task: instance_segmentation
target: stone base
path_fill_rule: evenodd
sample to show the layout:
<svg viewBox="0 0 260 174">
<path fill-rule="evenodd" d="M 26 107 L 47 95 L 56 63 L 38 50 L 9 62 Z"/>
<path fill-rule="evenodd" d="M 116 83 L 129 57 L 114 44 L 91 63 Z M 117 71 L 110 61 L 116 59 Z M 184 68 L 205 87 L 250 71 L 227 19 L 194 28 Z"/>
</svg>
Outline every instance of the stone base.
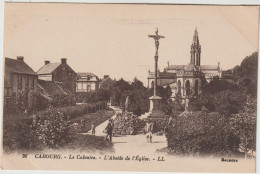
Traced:
<svg viewBox="0 0 260 174">
<path fill-rule="evenodd" d="M 165 113 L 161 111 L 160 104 L 160 103 L 162 99 L 161 97 L 157 96 L 153 96 L 149 98 L 150 100 L 150 108 L 149 112 L 145 113 L 146 114 L 141 115 L 140 119 L 164 119 L 169 117 L 165 114 Z"/>
</svg>

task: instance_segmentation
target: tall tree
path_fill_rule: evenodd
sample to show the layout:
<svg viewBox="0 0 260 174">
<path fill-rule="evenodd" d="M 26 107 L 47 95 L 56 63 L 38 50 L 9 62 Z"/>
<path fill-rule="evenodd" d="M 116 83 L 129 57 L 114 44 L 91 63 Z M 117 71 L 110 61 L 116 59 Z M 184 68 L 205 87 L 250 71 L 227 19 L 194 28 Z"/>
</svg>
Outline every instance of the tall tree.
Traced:
<svg viewBox="0 0 260 174">
<path fill-rule="evenodd" d="M 257 150 L 256 149 L 256 112 L 257 104 L 256 99 L 253 98 L 249 96 L 248 95 L 246 104 L 242 110 L 237 114 L 232 115 L 231 119 L 230 120 L 232 127 L 237 135 L 240 137 L 242 144 L 243 149 L 245 153 L 245 158 L 247 158 L 247 155 L 250 148 L 253 151 Z"/>
</svg>

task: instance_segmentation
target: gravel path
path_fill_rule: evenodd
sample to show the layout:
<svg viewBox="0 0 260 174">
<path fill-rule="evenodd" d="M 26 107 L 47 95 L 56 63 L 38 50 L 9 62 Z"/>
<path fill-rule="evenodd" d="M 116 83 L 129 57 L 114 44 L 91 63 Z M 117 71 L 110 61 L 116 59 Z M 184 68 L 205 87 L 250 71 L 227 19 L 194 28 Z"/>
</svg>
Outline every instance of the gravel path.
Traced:
<svg viewBox="0 0 260 174">
<path fill-rule="evenodd" d="M 144 156 L 152 155 L 157 149 L 161 149 L 162 148 L 167 147 L 166 137 L 164 136 L 159 136 L 153 135 L 153 142 L 151 143 L 147 142 L 146 137 L 145 135 L 123 135 L 121 136 L 117 136 L 112 138 L 112 142 L 114 143 L 114 148 L 117 155 L 146 155 Z M 104 136 L 107 134 L 103 133 L 103 132 L 108 123 L 108 119 L 106 121 L 96 127 L 96 135 L 99 136 Z M 111 106 L 112 110 L 113 109 L 117 112 L 121 112 L 121 109 Z M 116 116 L 115 114 L 112 118 L 114 119 Z M 89 132 L 86 134 L 90 134 L 90 130 Z"/>
</svg>

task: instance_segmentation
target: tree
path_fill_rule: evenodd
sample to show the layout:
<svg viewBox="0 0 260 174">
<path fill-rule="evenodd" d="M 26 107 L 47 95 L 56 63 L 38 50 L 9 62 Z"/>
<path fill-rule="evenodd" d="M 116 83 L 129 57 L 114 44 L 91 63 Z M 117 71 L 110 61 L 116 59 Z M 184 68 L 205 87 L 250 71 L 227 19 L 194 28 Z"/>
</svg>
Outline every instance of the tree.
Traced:
<svg viewBox="0 0 260 174">
<path fill-rule="evenodd" d="M 240 137 L 242 144 L 243 149 L 245 153 L 245 158 L 247 158 L 247 154 L 249 149 L 250 149 L 255 152 L 256 148 L 256 112 L 257 104 L 256 99 L 252 98 L 251 96 L 247 96 L 247 99 L 246 104 L 242 110 L 237 114 L 233 114 L 230 120 L 232 127 L 236 134 L 237 135 Z"/>
<path fill-rule="evenodd" d="M 176 118 L 169 127 L 166 135 L 167 139 L 168 147 L 170 153 L 177 155 L 199 156 L 210 155 L 215 155 L 213 156 L 222 155 L 233 154 L 237 152 L 239 143 L 237 136 L 233 134 L 232 129 L 231 129 L 227 118 L 223 115 L 216 112 L 206 113 L 208 112 L 186 112 Z"/>
<path fill-rule="evenodd" d="M 241 90 L 236 91 L 228 90 L 224 90 L 226 91 L 222 91 L 214 93 L 205 93 L 196 98 L 190 100 L 189 107 L 191 110 L 195 111 L 199 111 L 203 108 L 205 107 L 208 111 L 213 112 L 218 112 L 225 115 L 225 116 L 230 118 L 231 114 L 236 114 L 242 109 L 244 104 L 246 101 L 246 95 L 245 91 Z"/>
<path fill-rule="evenodd" d="M 137 79 L 137 78 L 136 76 L 131 84 L 131 88 L 134 89 L 144 89 L 145 88 L 143 84 L 143 82 L 141 82 L 141 81 Z"/>
<path fill-rule="evenodd" d="M 212 94 L 217 93 L 221 91 L 223 91 L 230 90 L 235 91 L 239 90 L 239 86 L 233 83 L 231 83 L 223 79 L 220 79 L 219 76 L 215 76 L 217 77 L 213 77 L 213 80 L 209 82 L 209 83 L 204 86 L 203 91 L 204 95 L 206 93 Z"/>
<path fill-rule="evenodd" d="M 130 92 L 132 88 L 131 85 L 122 78 L 120 80 L 116 81 L 115 81 L 114 85 L 114 89 L 111 96 L 112 102 L 113 102 L 117 105 L 119 106 L 123 106 L 124 103 L 126 98 L 129 94 L 129 90 Z"/>
<path fill-rule="evenodd" d="M 246 89 L 247 93 L 251 95 L 252 97 L 256 98 L 257 96 L 257 85 L 258 59 L 258 52 L 254 52 L 254 53 L 249 56 L 248 56 L 242 61 L 240 66 L 237 66 L 233 68 L 233 73 L 235 78 L 237 82 L 241 87 Z"/>
</svg>

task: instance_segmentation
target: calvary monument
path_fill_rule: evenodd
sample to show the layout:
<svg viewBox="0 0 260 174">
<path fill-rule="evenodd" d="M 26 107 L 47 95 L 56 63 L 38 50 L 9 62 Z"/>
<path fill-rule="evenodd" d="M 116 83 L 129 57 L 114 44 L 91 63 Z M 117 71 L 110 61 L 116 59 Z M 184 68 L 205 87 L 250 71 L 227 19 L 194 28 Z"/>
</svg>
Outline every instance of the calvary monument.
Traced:
<svg viewBox="0 0 260 174">
<path fill-rule="evenodd" d="M 158 29 L 157 27 L 155 34 L 156 35 L 148 35 L 148 37 L 150 37 L 154 39 L 155 41 L 155 54 L 154 58 L 155 62 L 154 70 L 155 74 L 154 89 L 154 95 L 149 98 L 150 102 L 150 107 L 149 112 L 141 116 L 142 119 L 159 119 L 164 118 L 166 117 L 165 113 L 161 111 L 160 105 L 162 98 L 159 96 L 157 96 L 157 81 L 158 63 L 158 57 L 159 59 L 158 53 L 159 45 L 159 41 L 161 38 L 165 38 L 165 37 L 158 34 Z"/>
</svg>

